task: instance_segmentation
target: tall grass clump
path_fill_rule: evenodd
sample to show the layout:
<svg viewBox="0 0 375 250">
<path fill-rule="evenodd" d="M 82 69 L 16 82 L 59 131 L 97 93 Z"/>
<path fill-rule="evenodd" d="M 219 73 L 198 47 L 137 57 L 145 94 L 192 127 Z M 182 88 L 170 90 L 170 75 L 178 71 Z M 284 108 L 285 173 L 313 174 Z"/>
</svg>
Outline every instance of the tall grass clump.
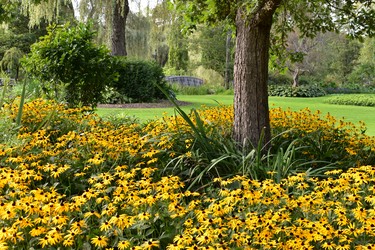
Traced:
<svg viewBox="0 0 375 250">
<path fill-rule="evenodd" d="M 157 130 L 166 131 L 175 135 L 171 148 L 176 156 L 165 166 L 164 171 L 181 177 L 187 182 L 198 183 L 204 185 L 215 177 L 229 176 L 238 173 L 245 174 L 259 180 L 273 178 L 278 181 L 292 173 L 307 172 L 312 175 L 320 175 L 328 169 L 335 168 L 345 169 L 362 164 L 371 164 L 374 160 L 374 138 L 364 135 L 365 125 L 361 123 L 359 127 L 344 121 L 339 121 L 329 114 L 324 117 L 318 112 L 314 113 L 307 109 L 296 112 L 288 110 L 274 109 L 270 112 L 273 137 L 270 148 L 265 154 L 263 149 L 256 145 L 248 150 L 244 150 L 231 139 L 233 119 L 233 111 L 231 106 L 224 106 L 213 108 L 204 108 L 198 111 L 193 111 L 189 116 L 177 106 L 180 117 L 165 117 L 162 122 L 156 125 Z M 165 136 L 162 132 L 159 136 Z"/>
</svg>

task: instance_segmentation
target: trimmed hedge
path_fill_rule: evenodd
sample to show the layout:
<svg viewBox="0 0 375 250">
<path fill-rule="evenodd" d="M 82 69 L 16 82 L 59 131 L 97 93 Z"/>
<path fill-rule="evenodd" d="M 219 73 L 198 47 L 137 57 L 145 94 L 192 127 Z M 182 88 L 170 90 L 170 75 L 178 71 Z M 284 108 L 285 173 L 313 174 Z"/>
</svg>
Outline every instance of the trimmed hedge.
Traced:
<svg viewBox="0 0 375 250">
<path fill-rule="evenodd" d="M 293 97 L 318 97 L 327 95 L 323 88 L 319 87 L 320 86 L 309 85 L 305 85 L 294 87 L 290 85 L 270 85 L 269 84 L 268 89 L 269 96 Z"/>
<path fill-rule="evenodd" d="M 373 85 L 352 84 L 346 84 L 339 87 L 329 87 L 325 88 L 325 91 L 329 94 L 354 94 L 371 93 L 375 93 L 375 86 Z"/>
<path fill-rule="evenodd" d="M 165 80 L 165 76 L 162 69 L 159 65 L 154 62 L 150 61 L 132 60 L 120 58 L 118 60 L 117 71 L 119 74 L 119 79 L 114 83 L 114 87 L 116 91 L 127 98 L 123 98 L 129 102 L 150 102 L 162 99 L 166 99 L 166 97 L 162 92 L 157 86 L 158 85 L 165 89 L 169 89 L 167 85 Z"/>
<path fill-rule="evenodd" d="M 343 105 L 367 106 L 374 107 L 375 107 L 375 95 L 373 94 L 354 94 L 356 95 L 350 94 L 352 95 L 342 95 L 332 96 L 327 99 L 324 101 L 325 103 Z"/>
</svg>

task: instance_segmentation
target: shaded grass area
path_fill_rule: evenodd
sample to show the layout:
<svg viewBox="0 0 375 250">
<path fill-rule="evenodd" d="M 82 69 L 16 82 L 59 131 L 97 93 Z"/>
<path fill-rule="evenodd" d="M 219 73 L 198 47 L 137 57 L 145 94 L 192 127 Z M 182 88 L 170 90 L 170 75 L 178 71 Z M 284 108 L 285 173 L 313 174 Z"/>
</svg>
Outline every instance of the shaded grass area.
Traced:
<svg viewBox="0 0 375 250">
<path fill-rule="evenodd" d="M 312 111 L 319 110 L 324 114 L 329 113 L 339 119 L 343 118 L 347 121 L 357 123 L 360 121 L 364 121 L 367 127 L 366 134 L 375 136 L 375 117 L 374 113 L 375 109 L 374 107 L 365 107 L 345 105 L 337 105 L 325 103 L 324 102 L 329 96 L 324 97 L 310 98 L 269 97 L 269 102 L 270 108 L 280 107 L 284 109 L 289 108 L 296 111 L 306 108 L 310 108 Z M 139 108 L 135 109 L 101 108 L 97 110 L 98 115 L 102 116 L 102 117 L 110 115 L 130 116 L 136 118 L 141 122 L 145 122 L 152 119 L 159 118 L 165 114 L 167 115 L 171 115 L 175 114 L 174 106 L 169 108 L 162 108 L 148 109 Z M 197 109 L 203 106 L 216 106 L 219 104 L 228 105 L 233 104 L 233 95 L 201 95 L 197 96 L 187 95 L 178 96 L 178 100 L 191 102 L 191 105 L 183 106 L 182 108 L 186 113 L 193 108 Z"/>
<path fill-rule="evenodd" d="M 145 122 L 152 119 L 159 118 L 165 114 L 169 116 L 175 114 L 175 109 L 173 106 L 168 108 L 131 108 L 127 109 L 117 108 L 98 108 L 97 114 L 102 117 L 110 115 L 114 115 L 127 116 L 138 118 L 140 122 Z M 189 102 L 192 104 L 185 106 L 180 107 L 186 112 L 188 112 L 192 109 L 198 109 L 204 106 L 216 106 L 220 104 L 225 105 L 229 105 L 233 104 L 233 96 L 229 95 L 180 95 L 177 99 L 181 101 Z"/>
</svg>

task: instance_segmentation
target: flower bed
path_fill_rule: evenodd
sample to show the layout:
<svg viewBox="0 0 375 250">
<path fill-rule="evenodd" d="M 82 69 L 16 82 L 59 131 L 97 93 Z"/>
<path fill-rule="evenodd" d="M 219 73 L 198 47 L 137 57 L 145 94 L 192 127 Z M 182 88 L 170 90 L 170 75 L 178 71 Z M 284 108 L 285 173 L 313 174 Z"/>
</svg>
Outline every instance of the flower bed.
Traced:
<svg viewBox="0 0 375 250">
<path fill-rule="evenodd" d="M 271 111 L 272 130 L 276 134 L 275 145 L 300 137 L 320 140 L 321 150 L 302 152 L 299 156 L 309 158 L 318 157 L 328 148 L 334 153 L 341 153 L 343 162 L 335 162 L 335 169 L 324 173 L 324 178 L 311 176 L 309 170 L 298 173 L 290 171 L 286 177 L 280 180 L 273 178 L 274 172 L 268 172 L 270 178 L 257 180 L 235 173 L 230 177 L 218 177 L 195 191 L 186 189 L 189 180 L 165 172 L 166 166 L 175 160 L 186 159 L 185 172 L 202 163 L 199 159 L 192 129 L 182 118 L 168 117 L 144 125 L 129 123 L 118 126 L 102 120 L 85 109 L 68 109 L 53 102 L 37 100 L 24 106 L 23 124 L 12 143 L 0 143 L 0 249 L 109 249 L 113 248 L 124 249 L 368 249 L 375 248 L 374 190 L 375 168 L 370 166 L 355 167 L 339 165 L 369 161 L 374 151 L 374 139 L 359 132 L 362 128 L 340 121 L 335 121 L 332 116 L 322 117 L 307 110 L 295 112 L 276 109 Z M 233 115 L 232 107 L 218 107 L 199 110 L 199 117 L 203 121 L 207 136 L 211 138 L 230 138 Z M 17 107 L 10 105 L 1 110 L 11 119 L 17 115 Z M 192 114 L 191 119 L 197 123 L 198 117 Z"/>
</svg>

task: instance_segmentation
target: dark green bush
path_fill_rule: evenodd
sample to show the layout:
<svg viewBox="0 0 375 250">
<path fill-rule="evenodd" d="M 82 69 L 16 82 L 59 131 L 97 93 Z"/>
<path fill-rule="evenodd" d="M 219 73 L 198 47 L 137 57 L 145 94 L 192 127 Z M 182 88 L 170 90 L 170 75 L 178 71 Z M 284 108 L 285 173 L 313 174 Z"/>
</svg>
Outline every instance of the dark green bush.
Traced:
<svg viewBox="0 0 375 250">
<path fill-rule="evenodd" d="M 125 103 L 129 102 L 129 99 L 125 96 L 117 91 L 114 87 L 110 87 L 108 86 L 103 93 L 102 103 L 105 104 L 118 104 Z"/>
<path fill-rule="evenodd" d="M 324 88 L 327 93 L 330 94 L 351 94 L 370 93 L 375 93 L 375 86 L 373 85 L 365 85 L 358 83 L 347 83 L 345 84 L 341 84 L 340 86 L 332 87 L 328 87 Z"/>
<path fill-rule="evenodd" d="M 165 89 L 168 89 L 168 87 L 165 80 L 165 76 L 162 69 L 159 65 L 154 62 L 148 61 L 132 60 L 120 58 L 117 63 L 117 70 L 119 74 L 119 79 L 115 82 L 113 87 L 121 94 L 127 97 L 123 99 L 129 102 L 150 102 L 162 99 L 166 99 L 166 97 L 162 92 L 157 86 L 158 85 Z"/>
<path fill-rule="evenodd" d="M 268 92 L 270 96 L 292 97 L 317 97 L 326 95 L 326 94 L 323 88 L 313 85 L 305 85 L 294 87 L 290 85 L 269 85 L 268 88 Z"/>
<path fill-rule="evenodd" d="M 291 85 L 292 83 L 292 79 L 284 75 L 270 75 L 268 79 L 268 84 L 271 85 Z"/>
<path fill-rule="evenodd" d="M 375 95 L 367 94 L 352 94 L 350 95 L 342 95 L 332 96 L 325 100 L 326 103 L 344 105 L 366 106 L 368 106 L 375 107 Z"/>
</svg>

